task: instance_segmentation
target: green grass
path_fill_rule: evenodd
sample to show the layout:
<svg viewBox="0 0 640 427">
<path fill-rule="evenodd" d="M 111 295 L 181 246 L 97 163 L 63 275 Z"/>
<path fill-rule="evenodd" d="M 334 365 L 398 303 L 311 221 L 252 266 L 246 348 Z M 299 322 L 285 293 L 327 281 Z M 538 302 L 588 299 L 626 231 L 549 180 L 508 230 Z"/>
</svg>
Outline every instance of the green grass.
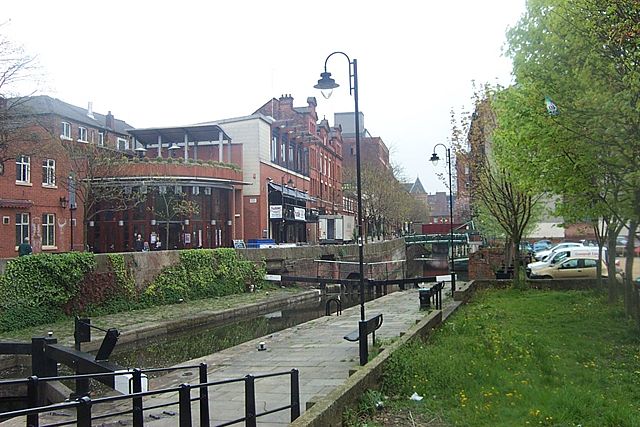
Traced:
<svg viewBox="0 0 640 427">
<path fill-rule="evenodd" d="M 625 317 L 621 307 L 608 305 L 605 297 L 593 292 L 579 292 L 502 290 L 479 292 L 471 304 L 460 309 L 426 342 L 413 342 L 394 354 L 385 369 L 382 391 L 390 399 L 384 404 L 393 411 L 408 411 L 430 417 L 435 414 L 451 425 L 462 426 L 640 426 L 640 341 L 637 327 Z M 410 401 L 409 397 L 414 391 L 425 398 L 419 402 Z"/>
</svg>

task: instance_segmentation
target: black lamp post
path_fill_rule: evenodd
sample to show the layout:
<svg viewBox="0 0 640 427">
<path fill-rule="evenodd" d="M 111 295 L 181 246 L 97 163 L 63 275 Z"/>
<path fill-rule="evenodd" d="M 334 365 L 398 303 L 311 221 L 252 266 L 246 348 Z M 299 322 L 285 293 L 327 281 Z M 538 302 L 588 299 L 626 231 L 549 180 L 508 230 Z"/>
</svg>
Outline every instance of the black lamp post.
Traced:
<svg viewBox="0 0 640 427">
<path fill-rule="evenodd" d="M 451 284 L 452 296 L 453 296 L 456 288 L 455 275 L 455 255 L 453 243 L 453 201 L 452 192 L 453 188 L 452 185 L 451 154 L 450 149 L 443 144 L 439 143 L 434 146 L 434 150 L 430 160 L 435 167 L 440 159 L 435 151 L 438 146 L 445 148 L 446 152 L 448 166 L 449 188 L 449 209 L 450 241 L 450 249 L 451 253 L 450 257 L 451 267 L 450 271 L 451 277 Z"/>
<path fill-rule="evenodd" d="M 364 273 L 363 233 L 362 193 L 361 182 L 360 138 L 359 106 L 358 101 L 358 90 L 357 59 L 351 61 L 349 57 L 345 52 L 337 51 L 332 53 L 325 59 L 324 72 L 321 73 L 321 78 L 314 87 L 321 90 L 324 97 L 327 99 L 331 96 L 332 90 L 340 86 L 331 78 L 331 74 L 327 70 L 327 63 L 331 56 L 338 54 L 343 55 L 349 63 L 350 83 L 350 94 L 353 94 L 355 105 L 355 124 L 356 146 L 357 199 L 358 217 L 358 223 L 359 275 L 360 301 L 361 323 L 365 318 Z"/>
<path fill-rule="evenodd" d="M 284 190 L 285 186 L 284 180 L 285 176 L 283 175 L 281 178 L 281 192 L 282 212 L 282 216 L 281 239 L 281 243 L 285 243 L 286 237 L 286 233 L 285 229 L 286 219 L 285 198 L 285 194 Z M 291 178 L 287 182 L 286 186 L 292 186 L 293 182 Z"/>
</svg>

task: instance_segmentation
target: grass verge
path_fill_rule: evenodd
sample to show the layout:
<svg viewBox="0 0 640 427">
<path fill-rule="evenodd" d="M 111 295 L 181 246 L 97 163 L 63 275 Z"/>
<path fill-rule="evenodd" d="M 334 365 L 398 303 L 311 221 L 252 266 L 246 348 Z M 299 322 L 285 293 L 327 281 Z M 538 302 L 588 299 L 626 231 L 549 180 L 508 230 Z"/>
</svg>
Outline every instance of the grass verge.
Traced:
<svg viewBox="0 0 640 427">
<path fill-rule="evenodd" d="M 411 420 L 411 425 L 440 426 L 640 426 L 640 343 L 637 327 L 625 317 L 622 307 L 608 305 L 604 296 L 592 291 L 537 291 L 497 290 L 478 292 L 472 303 L 460 309 L 429 340 L 428 344 L 419 341 L 408 344 L 393 355 L 385 369 L 381 387 L 384 410 L 372 410 L 372 404 L 361 404 L 357 416 L 350 414 L 349 425 L 401 425 L 388 420 Z M 419 402 L 408 399 L 414 392 L 423 397 Z"/>
</svg>

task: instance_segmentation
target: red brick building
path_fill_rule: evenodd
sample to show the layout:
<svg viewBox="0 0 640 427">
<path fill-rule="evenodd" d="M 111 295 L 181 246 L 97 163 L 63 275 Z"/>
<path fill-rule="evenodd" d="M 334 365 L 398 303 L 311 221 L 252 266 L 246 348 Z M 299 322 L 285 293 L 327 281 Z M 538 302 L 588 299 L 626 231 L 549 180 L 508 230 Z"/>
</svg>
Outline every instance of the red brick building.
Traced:
<svg viewBox="0 0 640 427">
<path fill-rule="evenodd" d="M 123 121 L 115 119 L 110 111 L 106 116 L 93 112 L 90 103 L 88 109 L 79 108 L 47 96 L 9 99 L 0 106 L 8 119 L 3 124 L 12 121 L 19 124 L 12 128 L 2 174 L 0 174 L 0 215 L 2 219 L 2 238 L 0 242 L 0 257 L 16 257 L 18 244 L 28 237 L 35 252 L 60 252 L 83 249 L 83 226 L 85 214 L 82 204 L 78 203 L 74 189 L 78 178 L 69 157 L 69 147 L 73 144 L 94 144 L 112 150 L 126 150 L 130 144 L 130 138 L 124 130 L 130 126 Z"/>
<path fill-rule="evenodd" d="M 83 250 L 87 246 L 99 252 L 134 250 L 138 233 L 146 243 L 161 242 L 156 248 L 230 246 L 233 238 L 242 238 L 242 228 L 236 220 L 242 207 L 241 147 L 235 146 L 218 126 L 131 130 L 132 126 L 108 113 L 104 115 L 93 112 L 90 104 L 86 110 L 47 96 L 14 99 L 0 105 L 4 115 L 21 124 L 13 128 L 0 180 L 0 210 L 2 237 L 0 241 L 0 258 L 17 256 L 17 244 L 29 237 L 35 253 Z M 178 209 L 177 200 L 198 204 L 197 212 L 186 213 Z M 159 200 L 167 197 L 171 200 L 166 206 L 167 216 L 160 216 Z"/>
</svg>

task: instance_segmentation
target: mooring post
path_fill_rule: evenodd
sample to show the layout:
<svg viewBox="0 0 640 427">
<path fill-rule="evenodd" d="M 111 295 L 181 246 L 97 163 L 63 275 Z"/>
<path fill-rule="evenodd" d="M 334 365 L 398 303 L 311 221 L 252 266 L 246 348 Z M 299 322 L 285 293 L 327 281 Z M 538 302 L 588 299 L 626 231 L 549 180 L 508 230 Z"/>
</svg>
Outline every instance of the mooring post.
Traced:
<svg viewBox="0 0 640 427">
<path fill-rule="evenodd" d="M 199 390 L 200 418 L 200 427 L 210 427 L 209 414 L 209 406 L 208 391 L 208 387 L 202 385 L 208 383 L 207 364 L 202 362 L 199 366 L 199 381 L 200 385 Z"/>
</svg>

